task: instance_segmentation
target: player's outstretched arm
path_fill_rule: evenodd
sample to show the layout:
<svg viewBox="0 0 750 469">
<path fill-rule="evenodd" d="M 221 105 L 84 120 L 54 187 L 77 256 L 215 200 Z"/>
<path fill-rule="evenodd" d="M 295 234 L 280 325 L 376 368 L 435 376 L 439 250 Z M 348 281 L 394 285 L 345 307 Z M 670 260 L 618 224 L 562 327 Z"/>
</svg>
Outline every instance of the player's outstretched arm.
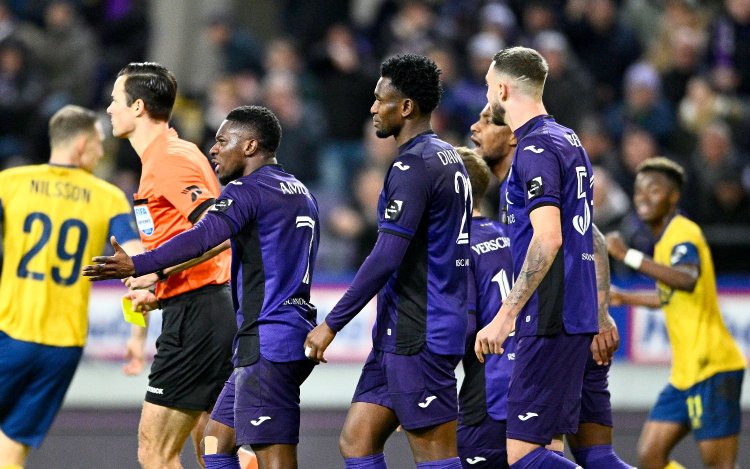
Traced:
<svg viewBox="0 0 750 469">
<path fill-rule="evenodd" d="M 591 350 L 595 362 L 600 365 L 608 365 L 619 346 L 619 335 L 616 324 L 610 314 L 608 309 L 610 301 L 610 269 L 605 237 L 596 226 L 592 224 L 597 293 L 599 333 L 592 339 Z"/>
<path fill-rule="evenodd" d="M 97 281 L 111 279 L 119 279 L 131 276 L 135 273 L 135 268 L 132 259 L 119 244 L 113 235 L 110 240 L 115 253 L 111 256 L 97 256 L 92 259 L 93 265 L 87 265 L 83 267 L 82 274 L 93 281 Z"/>
<path fill-rule="evenodd" d="M 676 266 L 669 266 L 657 263 L 649 256 L 639 251 L 628 248 L 619 232 L 607 233 L 606 239 L 608 252 L 615 259 L 622 262 L 629 267 L 670 287 L 679 290 L 692 292 L 697 282 L 699 274 L 699 266 L 692 264 L 683 264 Z"/>
<path fill-rule="evenodd" d="M 530 214 L 530 219 L 533 229 L 533 235 L 530 241 L 524 262 L 513 287 L 504 301 L 498 313 L 489 324 L 477 333 L 474 350 L 480 363 L 484 363 L 484 354 L 503 354 L 502 344 L 515 327 L 515 319 L 539 285 L 551 266 L 562 244 L 562 234 L 560 222 L 560 211 L 558 207 L 550 205 L 536 208 Z"/>
</svg>

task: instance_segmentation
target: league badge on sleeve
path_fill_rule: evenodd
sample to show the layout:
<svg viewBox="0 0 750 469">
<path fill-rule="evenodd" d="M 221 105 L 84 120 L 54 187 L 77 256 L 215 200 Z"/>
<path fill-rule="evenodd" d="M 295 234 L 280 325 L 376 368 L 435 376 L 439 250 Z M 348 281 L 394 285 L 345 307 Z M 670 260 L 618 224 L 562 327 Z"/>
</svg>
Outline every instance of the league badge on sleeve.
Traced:
<svg viewBox="0 0 750 469">
<path fill-rule="evenodd" d="M 538 176 L 529 181 L 526 182 L 527 190 L 527 196 L 528 200 L 532 200 L 544 194 L 544 190 L 543 181 L 541 176 Z"/>
<path fill-rule="evenodd" d="M 391 199 L 388 203 L 385 209 L 384 217 L 386 220 L 397 221 L 400 217 L 402 211 L 403 205 L 403 201 L 394 199 Z"/>
<path fill-rule="evenodd" d="M 214 212 L 223 212 L 227 210 L 233 203 L 233 199 L 221 199 L 215 203 L 210 207 L 209 211 Z"/>
</svg>

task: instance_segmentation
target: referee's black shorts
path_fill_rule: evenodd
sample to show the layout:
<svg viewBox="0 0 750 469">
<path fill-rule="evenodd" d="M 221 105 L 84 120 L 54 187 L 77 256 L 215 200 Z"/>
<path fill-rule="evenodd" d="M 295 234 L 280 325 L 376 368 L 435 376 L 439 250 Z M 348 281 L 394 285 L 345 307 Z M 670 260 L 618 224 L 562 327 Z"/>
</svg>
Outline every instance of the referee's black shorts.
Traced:
<svg viewBox="0 0 750 469">
<path fill-rule="evenodd" d="M 237 330 L 234 307 L 228 285 L 208 285 L 162 301 L 162 331 L 156 342 L 157 351 L 151 369 L 145 401 L 159 406 L 191 410 L 210 410 L 233 369 L 232 360 L 232 343 Z"/>
</svg>

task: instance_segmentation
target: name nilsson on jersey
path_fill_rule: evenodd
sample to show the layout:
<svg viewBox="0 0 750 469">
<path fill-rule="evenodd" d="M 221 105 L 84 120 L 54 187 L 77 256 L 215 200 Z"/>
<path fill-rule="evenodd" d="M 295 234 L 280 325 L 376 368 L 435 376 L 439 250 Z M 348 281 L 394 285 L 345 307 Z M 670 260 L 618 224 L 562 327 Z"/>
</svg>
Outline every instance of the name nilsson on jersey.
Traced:
<svg viewBox="0 0 750 469">
<path fill-rule="evenodd" d="M 470 247 L 479 255 L 489 252 L 495 251 L 499 249 L 503 249 L 510 246 L 510 238 L 506 237 L 497 237 L 497 238 L 479 243 Z"/>
</svg>

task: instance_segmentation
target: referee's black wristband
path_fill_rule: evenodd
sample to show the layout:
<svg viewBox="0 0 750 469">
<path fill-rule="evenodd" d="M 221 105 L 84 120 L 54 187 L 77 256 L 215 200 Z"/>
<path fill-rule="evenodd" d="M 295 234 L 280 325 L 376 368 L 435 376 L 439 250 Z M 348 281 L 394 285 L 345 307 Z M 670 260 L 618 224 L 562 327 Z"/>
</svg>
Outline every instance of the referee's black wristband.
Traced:
<svg viewBox="0 0 750 469">
<path fill-rule="evenodd" d="M 155 272 L 160 281 L 166 280 L 168 276 L 165 273 L 163 269 L 160 269 Z"/>
</svg>

